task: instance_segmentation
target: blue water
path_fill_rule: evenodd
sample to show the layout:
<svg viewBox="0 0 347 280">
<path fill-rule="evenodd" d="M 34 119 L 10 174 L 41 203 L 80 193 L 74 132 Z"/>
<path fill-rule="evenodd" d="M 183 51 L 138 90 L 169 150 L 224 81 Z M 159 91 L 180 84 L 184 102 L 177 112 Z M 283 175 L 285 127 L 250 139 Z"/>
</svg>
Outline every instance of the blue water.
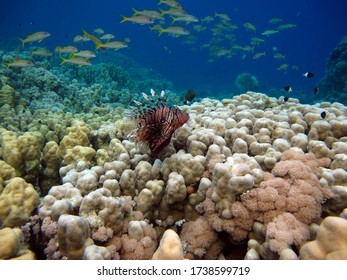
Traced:
<svg viewBox="0 0 347 280">
<path fill-rule="evenodd" d="M 18 43 L 17 37 L 23 37 L 37 31 L 47 31 L 53 35 L 44 41 L 32 45 L 42 45 L 53 51 L 57 45 L 73 45 L 73 37 L 81 33 L 81 27 L 91 32 L 100 26 L 107 33 L 115 34 L 118 41 L 130 37 L 129 48 L 117 51 L 130 57 L 145 67 L 161 73 L 165 78 L 172 82 L 178 91 L 193 88 L 201 95 L 227 96 L 232 93 L 240 93 L 234 84 L 236 76 L 247 71 L 259 80 L 259 92 L 280 91 L 284 85 L 291 85 L 293 89 L 291 96 L 310 101 L 314 98 L 312 90 L 323 75 L 326 68 L 326 60 L 343 36 L 347 35 L 347 1 L 337 0 L 276 0 L 183 0 L 179 1 L 187 12 L 199 18 L 200 22 L 187 24 L 174 23 L 190 30 L 195 39 L 190 45 L 186 43 L 187 36 L 174 38 L 164 34 L 159 37 L 156 32 L 149 30 L 149 25 L 139 25 L 128 22 L 120 23 L 121 15 L 132 16 L 132 8 L 149 10 L 168 9 L 165 5 L 157 6 L 158 0 L 100 0 L 96 1 L 36 0 L 3 1 L 1 5 L 2 14 L 0 18 L 0 40 Z M 264 39 L 265 43 L 255 48 L 254 53 L 242 53 L 230 58 L 211 56 L 207 48 L 200 48 L 205 44 L 212 44 L 213 35 L 211 30 L 219 21 L 218 16 L 208 23 L 201 22 L 202 18 L 215 15 L 215 13 L 225 13 L 230 17 L 231 21 L 239 29 L 223 31 L 227 34 L 233 34 L 237 45 L 249 45 L 250 38 L 255 36 Z M 268 37 L 260 35 L 266 30 L 285 23 L 297 24 L 296 28 L 284 30 Z M 246 30 L 243 25 L 247 22 L 254 24 L 257 29 L 256 33 Z M 223 37 L 218 47 L 230 49 L 230 43 Z M 192 27 L 197 24 L 205 26 L 206 30 L 202 32 L 195 32 Z M 273 54 L 278 52 L 287 56 L 284 60 L 273 59 Z M 316 75 L 311 79 L 306 79 L 301 75 L 309 70 Z M 280 24 L 272 24 L 267 21 L 275 17 L 283 18 Z M 257 52 L 266 52 L 265 56 L 255 60 L 251 57 Z M 283 63 L 290 65 L 286 71 L 275 70 Z M 94 50 L 94 45 L 90 42 L 83 47 L 78 48 Z M 167 15 L 165 26 L 172 24 Z M 113 51 L 107 50 L 111 57 Z M 291 68 L 295 65 L 297 70 Z"/>
</svg>

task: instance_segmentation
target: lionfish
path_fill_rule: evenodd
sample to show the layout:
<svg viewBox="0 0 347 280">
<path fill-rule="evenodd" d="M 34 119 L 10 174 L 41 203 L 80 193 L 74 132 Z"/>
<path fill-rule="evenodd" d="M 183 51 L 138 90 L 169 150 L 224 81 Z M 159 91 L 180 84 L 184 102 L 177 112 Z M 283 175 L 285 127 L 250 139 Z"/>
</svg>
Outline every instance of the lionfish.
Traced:
<svg viewBox="0 0 347 280">
<path fill-rule="evenodd" d="M 177 106 L 171 107 L 166 105 L 166 97 L 164 91 L 162 91 L 159 97 L 152 88 L 150 96 L 144 93 L 141 93 L 147 102 L 144 104 L 138 101 L 134 101 L 137 107 L 131 107 L 131 109 L 128 113 L 128 117 L 134 121 L 137 127 L 130 135 L 132 139 L 143 147 L 149 148 L 152 155 L 158 155 L 170 142 L 174 131 L 181 127 L 188 121 L 189 117 L 188 113 L 181 111 Z"/>
</svg>

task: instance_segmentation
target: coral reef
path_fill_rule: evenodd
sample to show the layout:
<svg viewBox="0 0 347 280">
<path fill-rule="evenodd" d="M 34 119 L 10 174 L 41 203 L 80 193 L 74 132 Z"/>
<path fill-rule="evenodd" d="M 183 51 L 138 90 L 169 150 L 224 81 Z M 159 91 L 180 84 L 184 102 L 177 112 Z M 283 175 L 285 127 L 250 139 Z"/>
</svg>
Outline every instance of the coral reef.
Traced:
<svg viewBox="0 0 347 280">
<path fill-rule="evenodd" d="M 347 36 L 344 36 L 339 43 L 330 54 L 327 60 L 327 67 L 324 75 L 318 84 L 320 91 L 324 97 L 324 100 L 331 102 L 340 102 L 346 105 L 347 99 Z"/>
<path fill-rule="evenodd" d="M 0 137 L 0 227 L 6 229 L 5 233 L 11 235 L 11 230 L 19 230 L 23 235 L 23 249 L 29 244 L 32 258 L 47 259 L 293 259 L 304 258 L 305 245 L 321 235 L 312 229 L 325 228 L 324 216 L 345 216 L 347 175 L 346 168 L 347 109 L 342 104 L 325 102 L 314 105 L 302 105 L 295 99 L 285 101 L 254 92 L 248 92 L 229 99 L 215 100 L 206 98 L 179 109 L 189 114 L 189 121 L 176 130 L 166 148 L 157 156 L 150 155 L 142 150 L 140 145 L 129 140 L 130 127 L 124 115 L 124 108 L 94 107 L 87 113 L 75 114 L 47 109 L 17 111 L 7 105 L 2 106 Z M 12 241 L 13 246 L 4 254 L 6 259 L 21 256 L 18 241 Z M 338 240 L 343 234 L 336 230 L 333 238 Z M 320 117 L 323 110 L 327 113 L 325 118 Z M 344 257 L 333 253 L 332 258 Z M 14 114 L 11 120 L 5 114 Z"/>
<path fill-rule="evenodd" d="M 242 73 L 237 76 L 234 83 L 237 89 L 241 91 L 243 93 L 249 91 L 256 91 L 259 85 L 259 83 L 256 77 L 248 73 Z"/>
</svg>

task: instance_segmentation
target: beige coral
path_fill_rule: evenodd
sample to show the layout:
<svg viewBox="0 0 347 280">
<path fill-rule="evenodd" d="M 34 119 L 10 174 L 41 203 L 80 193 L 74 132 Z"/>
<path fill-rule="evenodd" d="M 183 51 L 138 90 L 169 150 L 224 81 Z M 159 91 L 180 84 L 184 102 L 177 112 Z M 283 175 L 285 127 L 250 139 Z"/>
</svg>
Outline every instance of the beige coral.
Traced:
<svg viewBox="0 0 347 280">
<path fill-rule="evenodd" d="M 60 143 L 58 153 L 59 157 L 63 159 L 67 153 L 68 149 L 72 149 L 74 147 L 79 145 L 80 146 L 86 147 L 89 145 L 89 141 L 90 131 L 86 126 L 82 125 L 76 125 L 66 129 L 68 130 L 68 134 L 64 136 L 64 137 Z"/>
<path fill-rule="evenodd" d="M 24 242 L 24 236 L 22 231 L 18 228 L 11 228 L 7 227 L 0 230 L 0 260 L 7 259 L 12 259 L 10 260 L 19 259 L 28 259 L 35 260 L 35 255 L 32 251 L 28 250 Z"/>
<path fill-rule="evenodd" d="M 16 177 L 9 180 L 8 183 L 3 191 L 0 196 L 0 220 L 2 220 L 5 226 L 14 227 L 23 225 L 27 220 L 30 216 L 33 211 L 37 206 L 39 202 L 39 196 L 32 185 L 28 183 L 23 179 L 18 177 Z"/>
<path fill-rule="evenodd" d="M 302 246 L 300 250 L 300 259 L 321 260 L 327 259 L 334 260 L 347 260 L 347 240 L 346 236 L 347 228 L 347 222 L 345 219 L 338 217 L 331 217 L 331 216 L 324 219 L 320 225 L 318 231 L 317 235 L 316 240 L 307 243 Z"/>
<path fill-rule="evenodd" d="M 16 173 L 14 168 L 5 162 L 1 160 L 0 161 L 0 178 L 4 180 L 8 180 L 12 178 L 14 178 Z"/>
<path fill-rule="evenodd" d="M 0 132 L 0 141 L 2 149 L 2 156 L 4 161 L 15 169 L 16 173 L 16 176 L 21 176 L 27 181 L 33 183 L 36 179 L 38 177 L 40 164 L 39 158 L 40 158 L 41 143 L 38 138 L 29 133 L 28 132 L 18 137 L 16 133 L 10 131 L 2 130 Z"/>
<path fill-rule="evenodd" d="M 119 233 L 123 227 L 124 209 L 125 197 L 112 197 L 111 191 L 105 188 L 101 188 L 91 192 L 83 198 L 79 211 L 80 216 L 84 218 L 89 224 L 93 228 L 98 228 L 103 226 L 111 228 L 115 234 Z"/>
<path fill-rule="evenodd" d="M 93 245 L 93 241 L 89 238 L 90 230 L 87 222 L 82 218 L 78 216 L 69 215 L 61 215 L 58 221 L 58 234 L 59 248 L 60 252 L 68 257 L 68 259 L 82 259 L 84 251 L 87 246 Z"/>
<path fill-rule="evenodd" d="M 178 235 L 175 231 L 169 229 L 164 232 L 164 234 L 161 239 L 160 244 L 159 246 L 155 252 L 152 257 L 152 260 L 182 260 L 184 259 L 184 255 L 183 248 L 181 241 Z"/>
</svg>

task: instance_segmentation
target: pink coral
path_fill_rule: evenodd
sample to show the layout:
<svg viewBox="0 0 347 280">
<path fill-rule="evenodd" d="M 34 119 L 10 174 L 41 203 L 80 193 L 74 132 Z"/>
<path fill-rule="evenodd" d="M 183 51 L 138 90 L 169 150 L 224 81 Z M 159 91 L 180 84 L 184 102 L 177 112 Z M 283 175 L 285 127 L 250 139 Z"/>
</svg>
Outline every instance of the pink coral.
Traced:
<svg viewBox="0 0 347 280">
<path fill-rule="evenodd" d="M 51 217 L 49 216 L 43 219 L 41 227 L 41 231 L 45 234 L 46 237 L 50 239 L 54 237 L 57 233 L 58 229 L 58 226 L 56 221 L 52 221 Z"/>
<path fill-rule="evenodd" d="M 112 238 L 113 234 L 113 230 L 111 228 L 101 227 L 99 228 L 93 232 L 92 237 L 93 240 L 99 242 L 105 242 L 110 239 Z"/>
<path fill-rule="evenodd" d="M 285 212 L 291 213 L 300 221 L 306 224 L 309 224 L 319 219 L 322 208 L 320 204 L 332 196 L 330 191 L 321 187 L 317 178 L 309 167 L 299 160 L 288 160 L 278 162 L 275 166 L 272 171 L 273 176 L 267 175 L 259 187 L 241 196 L 241 201 L 253 214 L 254 219 L 266 224 L 270 222 L 277 216 Z"/>
<path fill-rule="evenodd" d="M 147 225 L 143 227 L 144 238 L 143 236 L 138 242 L 136 239 L 131 238 L 126 234 L 121 235 L 121 242 L 122 246 L 120 250 L 120 258 L 130 260 L 146 260 L 151 259 L 157 247 L 157 235 L 155 230 L 151 225 Z"/>
<path fill-rule="evenodd" d="M 180 238 L 182 242 L 185 246 L 186 256 L 184 257 L 191 259 L 199 258 L 210 259 L 217 259 L 218 255 L 221 253 L 223 245 L 222 241 L 218 239 L 218 235 L 209 224 L 205 217 L 201 216 L 195 221 L 191 221 L 184 224 L 182 230 L 180 234 Z"/>
<path fill-rule="evenodd" d="M 255 188 L 241 195 L 241 201 L 233 203 L 231 207 L 232 219 L 221 219 L 215 209 L 215 205 L 211 199 L 211 195 L 214 187 L 210 188 L 207 192 L 205 201 L 195 207 L 199 213 L 203 213 L 214 230 L 218 232 L 223 231 L 227 232 L 233 240 L 238 241 L 245 239 L 252 228 L 253 223 L 256 221 L 263 223 L 267 227 L 272 222 L 269 233 L 272 239 L 277 241 L 272 241 L 273 250 L 277 251 L 286 244 L 289 246 L 290 244 L 299 245 L 308 238 L 307 231 L 309 224 L 320 220 L 320 216 L 322 209 L 321 204 L 332 196 L 331 191 L 320 186 L 318 179 L 311 168 L 305 165 L 308 161 L 314 169 L 328 163 L 323 159 L 317 160 L 311 155 L 306 156 L 303 154 L 295 155 L 295 150 L 290 150 L 274 167 L 271 173 L 265 173 L 263 181 L 258 188 Z M 276 234 L 277 223 L 281 223 L 286 219 L 291 221 L 291 231 L 290 236 L 285 236 L 289 232 L 279 231 Z M 292 158 L 289 160 L 283 160 L 283 159 Z M 276 220 L 273 219 L 282 216 Z"/>
<path fill-rule="evenodd" d="M 300 246 L 308 239 L 310 235 L 309 231 L 309 227 L 305 224 L 297 220 L 294 215 L 288 213 L 284 213 L 274 218 L 275 219 L 267 225 L 266 236 L 269 241 L 269 244 L 271 251 L 280 253 L 283 250 L 293 245 Z"/>
</svg>

